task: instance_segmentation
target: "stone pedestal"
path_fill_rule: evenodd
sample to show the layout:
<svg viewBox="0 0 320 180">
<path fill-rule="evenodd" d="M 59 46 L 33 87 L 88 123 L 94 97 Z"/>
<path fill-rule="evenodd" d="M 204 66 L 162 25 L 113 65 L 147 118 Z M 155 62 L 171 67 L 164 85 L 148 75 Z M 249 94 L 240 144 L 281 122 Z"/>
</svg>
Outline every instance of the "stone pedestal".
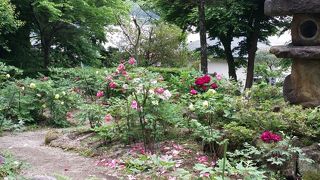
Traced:
<svg viewBox="0 0 320 180">
<path fill-rule="evenodd" d="M 293 103 L 301 104 L 302 105 L 306 107 L 311 107 L 320 105 L 320 60 L 312 60 L 298 59 L 293 60 L 293 61 L 291 77 L 292 88 L 294 92 L 295 98 Z"/>
<path fill-rule="evenodd" d="M 284 95 L 286 100 L 294 104 L 300 104 L 306 107 L 314 107 L 320 105 L 320 46 L 275 46 L 270 49 L 270 52 L 274 54 L 280 58 L 293 58 L 292 70 L 291 75 L 286 78 L 284 85 Z"/>
</svg>

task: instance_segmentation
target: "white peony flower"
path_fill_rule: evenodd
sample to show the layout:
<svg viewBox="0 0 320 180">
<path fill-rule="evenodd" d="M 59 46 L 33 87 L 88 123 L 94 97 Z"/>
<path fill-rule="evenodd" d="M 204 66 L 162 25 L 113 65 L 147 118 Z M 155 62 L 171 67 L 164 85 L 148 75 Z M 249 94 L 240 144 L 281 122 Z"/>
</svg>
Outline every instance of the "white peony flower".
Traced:
<svg viewBox="0 0 320 180">
<path fill-rule="evenodd" d="M 153 80 L 152 79 L 151 84 L 157 84 L 157 80 Z"/>
<path fill-rule="evenodd" d="M 34 83 L 30 83 L 29 87 L 32 89 L 35 89 L 36 88 L 36 84 Z"/>
<path fill-rule="evenodd" d="M 190 109 L 188 110 L 194 111 L 195 109 L 194 105 L 191 103 L 188 108 Z"/>
<path fill-rule="evenodd" d="M 159 103 L 156 99 L 155 101 L 150 102 L 154 105 L 159 105 Z"/>
<path fill-rule="evenodd" d="M 202 105 L 203 105 L 204 108 L 208 108 L 209 106 L 209 102 L 208 101 L 204 101 Z"/>
<path fill-rule="evenodd" d="M 129 88 L 128 84 L 123 84 L 122 88 L 126 90 Z"/>
</svg>

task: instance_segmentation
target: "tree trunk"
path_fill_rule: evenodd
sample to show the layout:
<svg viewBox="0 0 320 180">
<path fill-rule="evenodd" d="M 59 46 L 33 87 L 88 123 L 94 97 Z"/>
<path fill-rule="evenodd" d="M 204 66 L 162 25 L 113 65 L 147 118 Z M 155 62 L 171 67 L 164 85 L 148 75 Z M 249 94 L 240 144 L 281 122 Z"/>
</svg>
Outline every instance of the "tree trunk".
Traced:
<svg viewBox="0 0 320 180">
<path fill-rule="evenodd" d="M 229 38 L 220 38 L 221 42 L 224 47 L 224 51 L 228 65 L 228 69 L 229 77 L 230 78 L 236 81 L 237 81 L 237 77 L 235 63 L 233 55 L 231 45 L 232 41 L 232 37 L 231 39 Z"/>
<path fill-rule="evenodd" d="M 44 45 L 43 50 L 44 65 L 44 67 L 46 70 L 49 66 L 50 62 L 50 56 L 49 58 L 50 51 L 50 47 L 49 47 L 46 45 Z"/>
<path fill-rule="evenodd" d="M 256 54 L 258 41 L 259 37 L 259 35 L 258 31 L 259 31 L 257 27 L 255 27 L 254 30 L 249 36 L 247 42 L 248 40 L 248 57 L 247 74 L 245 88 L 251 88 L 253 84 L 254 76 L 254 67 Z"/>
<path fill-rule="evenodd" d="M 208 69 L 207 52 L 207 40 L 205 22 L 205 0 L 199 0 L 198 4 L 199 22 L 200 37 L 201 51 L 201 70 L 203 74 L 207 74 L 208 73 Z"/>
</svg>

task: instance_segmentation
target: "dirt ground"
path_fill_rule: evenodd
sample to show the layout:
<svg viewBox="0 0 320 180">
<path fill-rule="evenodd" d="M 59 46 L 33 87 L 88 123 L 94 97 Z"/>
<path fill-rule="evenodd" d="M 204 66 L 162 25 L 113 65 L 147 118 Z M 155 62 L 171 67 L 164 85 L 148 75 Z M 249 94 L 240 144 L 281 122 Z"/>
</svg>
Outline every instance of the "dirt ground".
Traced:
<svg viewBox="0 0 320 180">
<path fill-rule="evenodd" d="M 7 134 L 1 137 L 0 138 L 0 152 L 8 151 L 14 155 L 17 159 L 22 161 L 27 164 L 27 168 L 23 169 L 22 175 L 27 178 L 31 178 L 39 176 L 49 176 L 53 177 L 56 175 L 61 175 L 69 177 L 74 180 L 93 179 L 118 179 L 108 174 L 105 167 L 100 167 L 96 166 L 97 159 L 93 158 L 86 158 L 71 152 L 66 152 L 59 148 L 55 148 L 44 145 L 44 140 L 45 134 L 50 130 L 46 129 L 47 130 L 40 130 L 29 132 L 18 133 L 12 134 Z"/>
</svg>

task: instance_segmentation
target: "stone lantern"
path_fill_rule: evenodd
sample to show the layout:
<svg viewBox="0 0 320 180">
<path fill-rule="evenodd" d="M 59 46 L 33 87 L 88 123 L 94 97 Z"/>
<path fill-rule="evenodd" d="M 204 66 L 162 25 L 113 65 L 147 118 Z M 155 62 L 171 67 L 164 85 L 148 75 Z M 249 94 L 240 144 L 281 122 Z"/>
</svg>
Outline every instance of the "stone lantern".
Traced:
<svg viewBox="0 0 320 180">
<path fill-rule="evenodd" d="M 285 99 L 291 103 L 296 104 L 300 104 L 306 107 L 314 107 L 320 105 L 320 0 L 265 0 L 265 14 L 271 16 L 284 16 L 289 15 L 293 16 L 293 19 L 291 27 L 292 39 L 292 44 L 288 46 L 276 46 L 271 48 L 270 52 L 274 54 L 279 58 L 291 58 L 293 62 L 291 75 L 286 78 L 284 84 L 284 91 L 283 89 Z"/>
</svg>

